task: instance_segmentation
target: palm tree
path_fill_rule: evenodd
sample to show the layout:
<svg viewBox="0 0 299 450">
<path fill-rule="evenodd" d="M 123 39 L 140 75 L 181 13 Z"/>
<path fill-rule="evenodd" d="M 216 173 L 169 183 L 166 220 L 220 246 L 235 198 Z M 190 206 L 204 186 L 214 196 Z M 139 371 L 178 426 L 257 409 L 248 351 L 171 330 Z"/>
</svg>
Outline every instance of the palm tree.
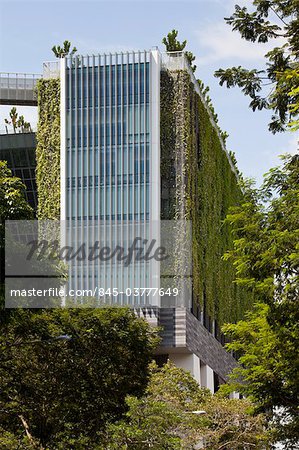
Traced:
<svg viewBox="0 0 299 450">
<path fill-rule="evenodd" d="M 20 130 L 20 132 L 25 133 L 27 133 L 32 131 L 30 123 L 25 121 L 24 118 L 23 114 L 22 116 L 20 116 L 18 121 L 17 126 Z"/>
<path fill-rule="evenodd" d="M 68 55 L 73 56 L 77 51 L 76 47 L 73 47 L 73 48 L 70 52 L 71 42 L 67 40 L 66 39 L 63 43 L 63 47 L 57 46 L 53 46 L 52 49 L 53 52 L 57 58 L 63 58 Z"/>
<path fill-rule="evenodd" d="M 10 119 L 12 120 L 5 119 L 5 123 L 9 125 L 12 125 L 14 133 L 16 133 L 16 131 L 18 127 L 18 113 L 15 107 L 13 107 L 9 113 Z"/>
</svg>

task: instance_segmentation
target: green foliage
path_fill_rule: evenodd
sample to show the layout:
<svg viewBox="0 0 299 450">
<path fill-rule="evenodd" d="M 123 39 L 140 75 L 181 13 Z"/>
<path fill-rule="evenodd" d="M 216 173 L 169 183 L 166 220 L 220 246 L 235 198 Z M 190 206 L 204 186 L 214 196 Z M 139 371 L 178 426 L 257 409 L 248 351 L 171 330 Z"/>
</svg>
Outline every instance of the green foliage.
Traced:
<svg viewBox="0 0 299 450">
<path fill-rule="evenodd" d="M 288 95 L 289 95 L 292 100 L 292 103 L 290 103 L 290 111 L 294 117 L 297 117 L 299 113 L 299 69 L 295 70 L 288 70 L 284 72 L 284 77 L 286 78 L 287 82 L 291 79 L 297 79 L 296 87 L 292 87 Z M 293 131 L 297 131 L 299 128 L 299 118 L 292 120 L 289 124 L 288 124 L 292 132 Z"/>
<path fill-rule="evenodd" d="M 180 43 L 177 39 L 178 33 L 178 31 L 174 29 L 172 31 L 168 33 L 167 37 L 162 38 L 162 42 L 165 46 L 167 52 L 179 52 L 184 51 L 185 48 L 187 44 L 187 39 Z M 192 70 L 194 73 L 196 70 L 197 66 L 193 64 L 196 58 L 195 57 L 192 52 L 188 51 L 184 52 Z"/>
<path fill-rule="evenodd" d="M 253 291 L 256 301 L 263 301 L 267 306 L 261 306 L 247 317 L 246 321 L 225 327 L 225 331 L 233 335 L 229 349 L 237 351 L 241 354 L 240 361 L 245 365 L 237 371 L 246 381 L 243 390 L 247 395 L 251 395 L 256 403 L 264 410 L 272 413 L 277 420 L 277 427 L 280 439 L 285 438 L 290 446 L 285 448 L 292 448 L 293 441 L 298 441 L 299 353 L 299 313 L 298 309 L 299 287 L 298 269 L 299 265 L 299 160 L 298 156 L 285 155 L 282 167 L 271 169 L 266 176 L 261 189 L 247 188 L 244 202 L 238 207 L 232 209 L 226 220 L 233 226 L 234 246 L 225 256 L 232 261 L 236 267 L 237 283 L 249 287 Z M 275 413 L 279 407 L 280 419 Z"/>
<path fill-rule="evenodd" d="M 24 133 L 28 132 L 32 132 L 31 126 L 29 122 L 26 122 L 23 115 L 22 114 L 19 118 L 18 122 L 18 126 L 20 130 L 20 132 Z"/>
<path fill-rule="evenodd" d="M 226 321 L 237 321 L 252 302 L 252 296 L 244 289 L 234 284 L 235 272 L 232 263 L 222 260 L 223 253 L 232 246 L 232 237 L 228 224 L 222 224 L 230 206 L 238 204 L 242 197 L 238 182 L 220 142 L 217 131 L 211 122 L 209 113 L 196 92 L 187 72 L 180 71 L 162 74 L 161 87 L 161 149 L 162 219 L 184 218 L 192 220 L 193 238 L 193 278 L 194 298 L 207 314 L 216 319 L 220 324 Z"/>
<path fill-rule="evenodd" d="M 229 136 L 227 132 L 226 131 L 222 131 L 218 123 L 218 116 L 216 112 L 211 99 L 208 93 L 210 89 L 207 85 L 206 87 L 202 81 L 198 79 L 198 84 L 205 101 L 207 107 L 208 107 L 211 114 L 217 127 L 224 144 L 226 143 L 226 141 Z"/>
<path fill-rule="evenodd" d="M 58 46 L 54 46 L 52 47 L 52 51 L 57 58 L 63 58 L 68 55 L 72 56 L 77 52 L 77 48 L 75 47 L 74 46 L 72 50 L 70 50 L 71 46 L 71 42 L 67 40 L 66 39 L 63 43 L 63 47 Z"/>
<path fill-rule="evenodd" d="M 252 417 L 252 406 L 249 401 L 241 400 L 230 400 L 216 396 L 212 396 L 208 390 L 201 389 L 197 383 L 190 374 L 168 362 L 159 370 L 155 364 L 151 368 L 151 377 L 145 394 L 142 398 L 127 397 L 128 412 L 123 420 L 109 427 L 104 448 L 108 450 L 119 449 L 132 449 L 136 450 L 153 449 L 158 450 L 165 449 L 192 449 L 199 448 L 198 444 L 204 441 L 204 448 L 208 450 L 222 449 L 241 450 L 254 448 L 261 449 L 267 449 L 267 436 L 263 427 L 264 421 L 262 416 Z M 195 415 L 196 411 L 201 413 Z"/>
<path fill-rule="evenodd" d="M 255 11 L 249 12 L 246 7 L 235 6 L 235 13 L 230 17 L 225 19 L 227 23 L 231 25 L 233 31 L 238 31 L 243 39 L 256 43 L 264 43 L 277 38 L 284 37 L 284 44 L 279 47 L 275 47 L 265 55 L 267 68 L 262 70 L 254 69 L 249 70 L 240 66 L 216 71 L 215 76 L 220 79 L 220 85 L 224 84 L 229 88 L 236 86 L 240 87 L 245 95 L 251 98 L 250 107 L 254 110 L 270 109 L 274 112 L 268 129 L 274 133 L 284 131 L 286 127 L 292 125 L 294 118 L 298 117 L 298 111 L 297 106 L 299 102 L 298 90 L 299 86 L 298 70 L 299 44 L 299 9 L 298 0 L 251 0 Z"/>
<path fill-rule="evenodd" d="M 31 208 L 26 201 L 24 194 L 25 186 L 19 178 L 12 176 L 12 172 L 7 166 L 7 161 L 0 161 L 0 223 L 2 227 L 5 220 L 19 220 L 31 218 L 33 217 L 33 212 Z"/>
<path fill-rule="evenodd" d="M 60 79 L 40 79 L 37 84 L 38 94 L 38 107 L 39 117 L 37 135 L 37 142 L 36 157 L 37 163 L 36 176 L 38 195 L 38 209 L 37 214 L 39 219 L 60 219 Z"/>
<path fill-rule="evenodd" d="M 18 115 L 17 111 L 15 107 L 13 107 L 10 112 L 9 115 L 11 120 L 5 119 L 5 123 L 9 125 L 12 125 L 13 129 L 13 130 L 15 133 L 18 126 Z"/>
<path fill-rule="evenodd" d="M 47 450 L 41 448 L 38 443 L 31 438 L 28 438 L 25 433 L 25 432 L 17 434 L 8 432 L 4 430 L 4 429 L 0 427 L 0 446 L 1 450 L 21 450 L 19 449 L 26 450 Z"/>
<path fill-rule="evenodd" d="M 298 283 L 299 245 L 299 155 L 294 156 L 286 155 L 283 159 L 283 166 L 272 169 L 266 175 L 261 190 L 247 188 L 244 202 L 239 207 L 232 208 L 225 221 L 233 226 L 234 246 L 226 255 L 226 259 L 232 259 L 237 271 L 237 283 L 245 284 L 254 289 L 256 297 L 270 304 L 274 307 L 279 302 L 285 304 L 292 302 L 299 296 Z"/>
<path fill-rule="evenodd" d="M 24 193 L 25 189 L 25 186 L 18 177 L 12 177 L 12 172 L 7 166 L 7 161 L 0 161 L 0 263 L 1 261 L 0 270 L 0 286 L 4 281 L 4 250 L 5 220 L 20 220 L 33 219 L 33 211 L 26 201 Z"/>
<path fill-rule="evenodd" d="M 126 395 L 141 395 L 146 385 L 148 369 L 153 350 L 157 343 L 156 333 L 143 319 L 138 319 L 132 311 L 118 308 L 102 309 L 77 308 L 71 309 L 32 312 L 28 310 L 17 310 L 10 321 L 1 326 L 0 346 L 1 350 L 0 365 L 0 423 L 5 433 L 18 436 L 26 431 L 42 445 L 54 449 L 74 448 L 79 449 L 94 448 L 100 431 L 105 427 L 106 422 L 120 418 L 126 407 L 124 400 Z M 68 335 L 72 339 L 64 340 L 54 339 L 62 335 Z"/>
<path fill-rule="evenodd" d="M 236 390 L 244 394 L 254 402 L 256 411 L 267 413 L 268 421 L 272 424 L 275 441 L 285 442 L 284 448 L 296 449 L 299 440 L 298 403 L 299 369 L 298 346 L 299 342 L 298 333 L 298 320 L 294 323 L 294 316 L 290 317 L 289 321 L 285 322 L 284 330 L 281 334 L 275 327 L 270 326 L 269 321 L 271 313 L 268 305 L 258 304 L 253 311 L 247 314 L 246 319 L 235 324 L 225 325 L 222 330 L 230 337 L 231 341 L 227 346 L 228 350 L 237 352 L 240 364 L 239 368 L 235 369 L 231 377 L 230 384 L 224 388 L 226 392 Z"/>
</svg>

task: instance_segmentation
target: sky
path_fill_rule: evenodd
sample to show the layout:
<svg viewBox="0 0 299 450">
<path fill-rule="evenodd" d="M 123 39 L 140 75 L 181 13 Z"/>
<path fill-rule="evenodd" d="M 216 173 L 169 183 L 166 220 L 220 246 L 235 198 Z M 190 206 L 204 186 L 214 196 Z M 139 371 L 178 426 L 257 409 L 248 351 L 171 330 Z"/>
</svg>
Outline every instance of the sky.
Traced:
<svg viewBox="0 0 299 450">
<path fill-rule="evenodd" d="M 253 112 L 248 108 L 249 101 L 237 88 L 231 89 L 220 87 L 214 73 L 216 69 L 242 65 L 247 68 L 264 68 L 263 56 L 270 47 L 266 44 L 253 44 L 242 40 L 237 32 L 232 32 L 230 26 L 225 23 L 224 18 L 232 14 L 235 3 L 249 6 L 252 2 L 248 0 L 155 0 L 142 1 L 112 0 L 108 1 L 96 0 L 38 0 L 34 1 L 0 0 L 0 72 L 42 73 L 42 62 L 56 59 L 50 49 L 55 45 L 60 44 L 66 39 L 76 46 L 80 54 L 149 49 L 157 45 L 163 51 L 162 38 L 173 29 L 179 30 L 179 39 L 188 41 L 187 49 L 195 53 L 197 67 L 196 76 L 204 81 L 210 88 L 210 95 L 219 118 L 220 127 L 228 132 L 227 149 L 235 152 L 240 170 L 247 177 L 253 177 L 260 183 L 263 175 L 269 168 L 279 164 L 279 155 L 286 152 L 295 153 L 298 147 L 298 134 L 290 132 L 274 135 L 268 131 L 267 125 L 271 117 L 271 112 Z M 34 125 L 37 119 L 37 108 L 18 107 L 18 112 Z M 0 106 L 0 129 L 3 129 L 4 119 L 8 114 L 10 107 Z"/>
</svg>

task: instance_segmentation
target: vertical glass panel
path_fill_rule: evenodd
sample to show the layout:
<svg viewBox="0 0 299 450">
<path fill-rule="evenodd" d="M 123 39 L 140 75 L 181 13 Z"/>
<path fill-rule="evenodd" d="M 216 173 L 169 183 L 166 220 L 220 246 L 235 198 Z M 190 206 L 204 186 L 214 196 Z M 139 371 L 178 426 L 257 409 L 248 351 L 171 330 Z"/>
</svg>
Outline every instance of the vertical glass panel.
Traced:
<svg viewBox="0 0 299 450">
<path fill-rule="evenodd" d="M 129 185 L 129 214 L 132 214 L 133 212 L 133 186 L 131 185 Z"/>
<path fill-rule="evenodd" d="M 128 148 L 126 145 L 123 149 L 124 153 L 123 154 L 123 166 L 124 174 L 128 174 Z"/>
<path fill-rule="evenodd" d="M 81 189 L 78 192 L 78 201 L 77 199 L 78 205 L 78 218 L 81 218 L 82 216 L 82 204 Z"/>
<path fill-rule="evenodd" d="M 107 213 L 105 214 L 110 215 L 111 209 L 111 201 L 110 190 L 110 186 L 106 186 L 105 190 L 106 192 L 105 191 L 106 197 L 106 211 L 103 213 Z"/>
<path fill-rule="evenodd" d="M 115 215 L 116 211 L 115 192 L 115 186 L 112 186 L 111 189 L 111 214 L 114 215 Z"/>
<path fill-rule="evenodd" d="M 140 188 L 140 213 L 143 214 L 144 214 L 144 185 L 141 185 Z"/>
<path fill-rule="evenodd" d="M 129 174 L 132 174 L 133 172 L 133 147 L 131 143 L 129 146 Z"/>
<path fill-rule="evenodd" d="M 95 152 L 95 163 L 93 167 L 94 174 L 97 176 L 99 175 L 100 166 L 99 155 L 99 149 L 97 148 Z"/>
<path fill-rule="evenodd" d="M 104 187 L 101 187 L 100 190 L 100 212 L 101 218 L 104 214 Z"/>
<path fill-rule="evenodd" d="M 121 212 L 121 197 L 122 191 L 121 186 L 118 186 L 117 189 L 117 214 L 120 214 Z"/>
<path fill-rule="evenodd" d="M 122 161 L 122 148 L 123 147 L 119 146 L 117 148 L 117 175 L 121 175 L 123 174 Z"/>
<path fill-rule="evenodd" d="M 140 212 L 139 203 L 139 196 L 140 192 L 139 191 L 139 187 L 135 185 L 134 190 L 134 213 L 137 214 Z"/>
<path fill-rule="evenodd" d="M 88 211 L 88 195 L 87 195 L 88 193 L 87 188 L 84 188 L 83 193 L 83 216 L 86 217 L 87 217 Z"/>
<path fill-rule="evenodd" d="M 110 105 L 110 70 L 109 66 L 107 66 L 105 67 L 106 73 L 106 84 L 105 88 L 106 98 L 106 105 Z"/>
<path fill-rule="evenodd" d="M 123 196 L 123 213 L 126 214 L 128 213 L 128 186 L 126 185 L 123 186 L 123 192 L 122 190 Z"/>
<path fill-rule="evenodd" d="M 73 216 L 76 210 L 76 204 L 77 194 L 75 190 L 73 188 L 72 193 L 72 202 L 71 209 L 72 207 L 72 212 L 71 216 Z"/>
<path fill-rule="evenodd" d="M 94 193 L 94 189 L 92 186 L 88 191 L 88 206 L 89 210 L 88 214 L 93 218 L 94 218 L 94 214 L 95 214 L 93 202 Z"/>
<path fill-rule="evenodd" d="M 83 154 L 83 175 L 86 176 L 87 176 L 88 172 L 88 153 L 86 149 L 84 149 Z"/>
<path fill-rule="evenodd" d="M 100 208 L 98 207 L 100 207 L 99 202 L 99 189 L 95 189 L 95 209 L 94 214 L 97 218 L 98 217 Z"/>
</svg>

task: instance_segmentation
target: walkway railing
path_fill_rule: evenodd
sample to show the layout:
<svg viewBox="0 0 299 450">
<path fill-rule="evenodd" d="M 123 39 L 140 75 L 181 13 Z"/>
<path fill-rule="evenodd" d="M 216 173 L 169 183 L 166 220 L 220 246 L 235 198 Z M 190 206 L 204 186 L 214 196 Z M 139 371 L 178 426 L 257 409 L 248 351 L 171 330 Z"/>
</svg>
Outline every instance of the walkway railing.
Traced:
<svg viewBox="0 0 299 450">
<path fill-rule="evenodd" d="M 37 105 L 37 101 L 36 86 L 38 79 L 42 78 L 41 74 L 12 73 L 6 73 L 0 72 L 0 104 L 5 105 L 24 105 L 33 106 Z"/>
</svg>

